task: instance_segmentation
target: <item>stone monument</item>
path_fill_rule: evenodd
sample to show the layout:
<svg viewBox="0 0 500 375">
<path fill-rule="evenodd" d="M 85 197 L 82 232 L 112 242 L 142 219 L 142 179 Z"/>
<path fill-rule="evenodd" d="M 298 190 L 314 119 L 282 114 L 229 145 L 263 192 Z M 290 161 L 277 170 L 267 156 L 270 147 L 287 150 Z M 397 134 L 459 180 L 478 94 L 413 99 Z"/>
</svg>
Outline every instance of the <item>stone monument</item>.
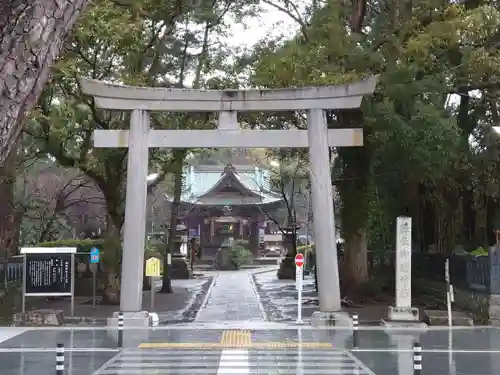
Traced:
<svg viewBox="0 0 500 375">
<path fill-rule="evenodd" d="M 187 232 L 188 230 L 186 226 L 182 224 L 178 224 L 176 227 L 176 231 L 173 239 L 174 243 L 172 249 L 170 269 L 169 270 L 171 279 L 189 279 L 191 276 L 190 268 L 187 261 L 185 256 L 181 252 L 181 247 L 184 242 L 187 241 Z"/>
<path fill-rule="evenodd" d="M 383 321 L 383 324 L 399 325 L 400 324 L 405 325 L 405 323 L 419 323 L 419 313 L 417 308 L 412 307 L 411 286 L 411 262 L 412 252 L 411 245 L 412 241 L 411 230 L 411 217 L 397 217 L 396 240 L 396 259 L 395 263 L 396 273 L 396 277 L 395 306 L 389 306 L 388 321 Z"/>
</svg>

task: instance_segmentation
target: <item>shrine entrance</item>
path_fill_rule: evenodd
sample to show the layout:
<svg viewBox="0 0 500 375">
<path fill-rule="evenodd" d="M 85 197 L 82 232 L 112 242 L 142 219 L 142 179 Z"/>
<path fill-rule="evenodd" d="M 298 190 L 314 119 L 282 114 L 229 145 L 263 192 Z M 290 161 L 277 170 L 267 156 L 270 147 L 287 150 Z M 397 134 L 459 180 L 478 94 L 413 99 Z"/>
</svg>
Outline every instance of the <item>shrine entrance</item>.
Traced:
<svg viewBox="0 0 500 375">
<path fill-rule="evenodd" d="M 142 309 L 142 294 L 144 253 L 145 235 L 137 235 L 145 232 L 148 161 L 149 148 L 308 148 L 309 152 L 312 201 L 319 290 L 319 309 L 317 320 L 330 319 L 341 307 L 332 188 L 330 170 L 330 158 L 329 147 L 363 146 L 363 129 L 328 129 L 324 110 L 358 108 L 364 96 L 373 94 L 377 81 L 376 76 L 351 84 L 333 86 L 283 89 L 245 90 L 210 90 L 153 88 L 122 86 L 86 79 L 80 81 L 83 92 L 94 97 L 96 106 L 103 109 L 131 111 L 130 130 L 94 130 L 94 147 L 129 147 L 128 160 L 121 287 L 120 310 L 125 313 L 139 313 Z M 237 117 L 239 111 L 307 111 L 308 130 L 246 130 L 240 129 Z M 192 112 L 218 112 L 218 130 L 151 130 L 149 111 Z"/>
</svg>

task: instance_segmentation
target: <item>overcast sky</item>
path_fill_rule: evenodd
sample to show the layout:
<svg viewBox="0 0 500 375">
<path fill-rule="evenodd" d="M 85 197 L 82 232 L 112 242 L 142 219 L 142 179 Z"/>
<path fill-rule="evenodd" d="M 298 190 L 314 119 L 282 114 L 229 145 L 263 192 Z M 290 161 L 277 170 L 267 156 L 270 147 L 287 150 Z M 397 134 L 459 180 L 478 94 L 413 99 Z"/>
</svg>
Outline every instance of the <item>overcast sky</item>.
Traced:
<svg viewBox="0 0 500 375">
<path fill-rule="evenodd" d="M 293 36 L 297 29 L 296 24 L 289 16 L 273 7 L 269 5 L 263 4 L 264 13 L 257 18 L 248 21 L 245 28 L 242 24 L 233 23 L 231 29 L 234 37 L 230 38 L 230 43 L 236 45 L 244 45 L 247 47 L 251 47 L 261 40 L 267 35 L 278 36 L 284 32 L 285 30 L 287 35 Z"/>
</svg>

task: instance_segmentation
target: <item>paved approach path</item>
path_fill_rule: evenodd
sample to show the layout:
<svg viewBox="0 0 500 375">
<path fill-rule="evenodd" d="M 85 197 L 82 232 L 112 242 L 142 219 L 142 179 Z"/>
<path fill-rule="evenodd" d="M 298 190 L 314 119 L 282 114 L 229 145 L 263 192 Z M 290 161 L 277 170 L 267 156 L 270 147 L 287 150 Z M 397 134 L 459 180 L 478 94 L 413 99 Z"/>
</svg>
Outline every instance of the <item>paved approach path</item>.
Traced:
<svg viewBox="0 0 500 375">
<path fill-rule="evenodd" d="M 210 323 L 228 321 L 264 321 L 264 317 L 259 299 L 252 281 L 250 272 L 245 270 L 238 271 L 229 271 L 219 273 L 209 294 L 208 299 L 206 303 L 199 312 L 195 322 L 203 323 L 205 322 Z"/>
</svg>

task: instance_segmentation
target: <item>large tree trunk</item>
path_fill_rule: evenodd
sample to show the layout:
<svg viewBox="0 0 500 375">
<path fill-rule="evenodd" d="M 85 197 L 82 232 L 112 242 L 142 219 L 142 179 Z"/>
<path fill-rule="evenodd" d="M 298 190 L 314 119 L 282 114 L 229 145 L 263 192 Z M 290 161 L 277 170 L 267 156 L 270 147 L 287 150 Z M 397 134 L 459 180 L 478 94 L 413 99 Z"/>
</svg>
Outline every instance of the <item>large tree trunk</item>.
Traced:
<svg viewBox="0 0 500 375">
<path fill-rule="evenodd" d="M 114 220 L 108 214 L 106 232 L 104 235 L 103 254 L 101 267 L 103 268 L 102 277 L 103 288 L 101 304 L 119 305 L 121 289 L 120 281 L 121 255 L 122 257 L 120 231 L 116 225 L 116 219 Z"/>
<path fill-rule="evenodd" d="M 344 257 L 341 281 L 343 291 L 347 291 L 368 280 L 367 253 L 367 242 L 366 229 L 368 224 L 369 206 L 369 192 L 371 181 L 371 173 L 372 151 L 367 138 L 369 128 L 365 129 L 365 143 L 363 147 L 338 148 L 338 152 L 342 173 L 338 187 L 341 203 L 341 221 L 342 235 L 345 241 L 344 248 Z M 339 115 L 339 125 L 343 128 L 354 128 L 361 127 L 363 123 L 363 115 L 360 109 L 341 111 Z"/>
<path fill-rule="evenodd" d="M 366 228 L 360 228 L 352 232 L 348 233 L 345 239 L 344 250 L 343 274 L 344 278 L 342 285 L 342 291 L 347 294 L 350 290 L 368 279 L 368 268 L 367 245 L 367 237 Z"/>
<path fill-rule="evenodd" d="M 174 150 L 174 194 L 173 201 L 171 205 L 171 209 L 170 228 L 168 232 L 168 237 L 164 259 L 162 286 L 160 293 L 172 293 L 171 280 L 169 272 L 170 265 L 168 263 L 169 256 L 173 251 L 174 242 L 179 215 L 180 203 L 182 188 L 183 177 L 182 172 L 184 160 L 186 153 L 185 149 Z"/>
<path fill-rule="evenodd" d="M 45 84 L 49 77 L 50 69 L 54 61 L 57 57 L 70 30 L 88 1 L 84 0 L 0 0 L 0 36 L 1 40 L 0 49 L 0 166 L 4 165 L 10 153 L 14 150 L 24 119 L 36 104 Z"/>
<path fill-rule="evenodd" d="M 14 192 L 16 176 L 16 154 L 12 153 L 2 168 L 0 168 L 0 250 L 2 253 L 2 258 L 7 259 L 11 256 L 16 255 L 17 251 L 19 237 L 19 233 L 22 217 L 22 210 L 16 208 L 14 200 Z"/>
</svg>

